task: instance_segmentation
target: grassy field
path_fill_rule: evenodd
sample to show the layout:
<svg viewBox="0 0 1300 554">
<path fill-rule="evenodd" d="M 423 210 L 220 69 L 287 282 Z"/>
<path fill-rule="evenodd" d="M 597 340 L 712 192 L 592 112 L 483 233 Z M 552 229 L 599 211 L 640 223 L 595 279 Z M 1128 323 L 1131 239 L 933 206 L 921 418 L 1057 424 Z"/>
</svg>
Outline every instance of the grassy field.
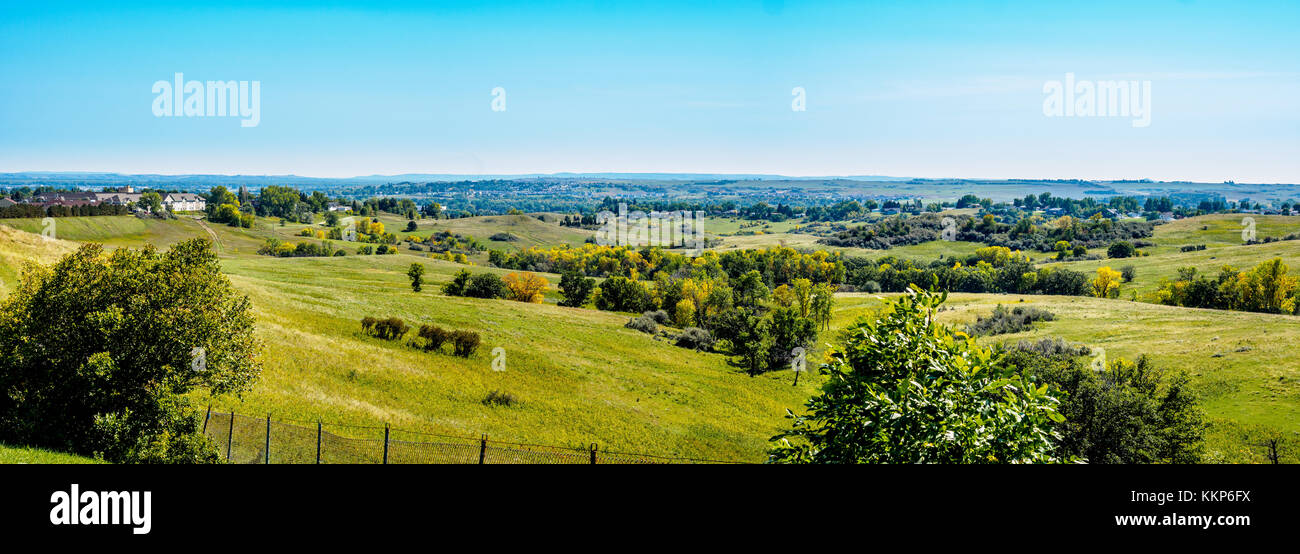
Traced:
<svg viewBox="0 0 1300 554">
<path fill-rule="evenodd" d="M 103 463 L 91 458 L 34 448 L 12 446 L 0 444 L 0 464 L 88 464 Z"/>
<path fill-rule="evenodd" d="M 1300 433 L 1300 366 L 1294 346 L 1300 342 L 1300 318 L 1292 316 L 1184 308 L 1116 300 L 1077 297 L 977 294 L 952 294 L 938 318 L 945 323 L 963 325 L 991 312 L 997 304 L 1027 304 L 1045 308 L 1056 314 L 1056 321 L 1038 323 L 1033 332 L 982 338 L 987 343 L 1054 336 L 1104 349 L 1107 359 L 1124 358 L 1132 360 L 1146 353 L 1161 367 L 1189 372 L 1213 427 L 1206 437 L 1211 461 L 1264 463 L 1263 451 L 1242 437 L 1242 425 L 1259 425 L 1287 433 Z M 853 293 L 838 297 L 833 324 L 837 329 L 875 309 L 880 302 L 877 296 Z"/>
<path fill-rule="evenodd" d="M 565 446 L 598 442 L 603 449 L 678 456 L 760 461 L 768 438 L 782 426 L 785 408 L 797 408 L 816 386 L 811 378 L 792 388 L 788 371 L 752 378 L 726 363 L 722 355 L 691 352 L 623 327 L 628 315 L 539 304 L 446 297 L 433 290 L 463 266 L 428 261 L 430 285 L 422 293 L 411 292 L 405 273 L 409 261 L 393 256 L 364 257 L 224 260 L 223 267 L 239 290 L 251 296 L 259 320 L 259 336 L 266 342 L 264 375 L 256 388 L 242 399 L 216 398 L 213 404 L 243 413 L 366 424 L 385 423 L 414 430 L 465 435 L 484 433 L 501 440 L 555 444 Z M 401 317 L 410 323 L 476 330 L 484 337 L 481 349 L 469 359 L 420 352 L 407 346 L 362 335 L 358 321 L 364 315 Z M 521 399 L 519 407 L 486 407 L 481 401 L 493 390 L 507 391 Z M 492 348 L 505 348 L 507 371 L 491 371 Z"/>
<path fill-rule="evenodd" d="M 431 260 L 404 250 L 399 255 L 326 258 L 273 258 L 254 254 L 265 237 L 291 239 L 296 227 L 262 223 L 249 230 L 182 220 L 165 221 L 124 218 L 61 218 L 59 236 L 128 247 L 153 236 L 168 244 L 190 236 L 216 237 L 224 269 L 238 290 L 252 298 L 264 347 L 262 380 L 241 398 L 196 396 L 196 401 L 243 414 L 366 425 L 387 424 L 411 430 L 471 436 L 486 433 L 499 440 L 575 446 L 598 442 L 602 450 L 760 462 L 771 435 L 785 427 L 785 408 L 798 409 L 820 383 L 814 377 L 793 388 L 788 370 L 750 378 L 716 354 L 694 353 L 623 327 L 629 315 L 555 306 L 558 275 L 546 275 L 551 284 L 544 304 L 445 297 L 436 290 L 464 265 Z M 1209 436 L 1212 460 L 1255 462 L 1263 460 L 1242 429 L 1257 424 L 1290 433 L 1300 432 L 1300 365 L 1293 354 L 1300 332 L 1297 317 L 1168 307 L 1127 301 L 1069 297 L 954 294 L 940 318 L 955 324 L 970 322 L 999 303 L 1029 302 L 1052 310 L 1059 318 L 1028 333 L 985 340 L 1058 336 L 1105 349 L 1110 358 L 1151 354 L 1158 365 L 1190 372 L 1214 426 Z M 358 320 L 364 316 L 397 316 L 416 326 L 426 323 L 478 331 L 484 337 L 480 350 L 468 359 L 429 353 L 362 335 Z M 1243 267 L 1278 254 L 1294 263 L 1300 241 L 1237 247 L 1225 240 L 1199 253 L 1159 253 L 1131 261 L 1140 267 L 1136 287 L 1149 287 L 1181 265 L 1235 263 Z M 0 225 L 0 281 L 11 281 L 21 260 L 49 262 L 76 246 L 72 242 L 50 241 Z M 461 231 L 482 238 L 503 230 L 545 246 L 551 233 L 573 231 L 525 216 L 455 220 Z M 896 254 L 924 259 L 972 252 L 979 244 L 936 242 L 885 251 L 862 251 L 870 255 Z M 872 295 L 846 294 L 838 297 L 833 328 L 838 330 L 879 303 Z M 1156 238 L 1163 245 L 1177 244 L 1203 231 L 1193 222 L 1159 227 Z M 425 263 L 428 283 L 422 293 L 411 292 L 405 272 L 413 260 Z M 488 407 L 481 401 L 493 390 L 509 392 L 521 401 L 516 407 Z M 505 349 L 506 372 L 492 372 L 493 348 Z M 39 220 L 5 220 L 10 224 L 39 230 Z M 1083 270 L 1098 261 L 1066 264 Z M 478 266 L 473 271 L 507 272 Z M 821 342 L 834 340 L 834 329 Z"/>
</svg>

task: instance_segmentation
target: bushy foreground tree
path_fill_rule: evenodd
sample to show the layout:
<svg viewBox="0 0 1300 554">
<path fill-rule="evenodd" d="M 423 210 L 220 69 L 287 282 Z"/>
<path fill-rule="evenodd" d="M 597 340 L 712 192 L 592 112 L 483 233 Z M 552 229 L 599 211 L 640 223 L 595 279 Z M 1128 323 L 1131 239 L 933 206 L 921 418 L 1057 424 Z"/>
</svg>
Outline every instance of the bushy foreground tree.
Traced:
<svg viewBox="0 0 1300 554">
<path fill-rule="evenodd" d="M 1053 425 L 1064 419 L 1057 411 L 1058 402 L 1046 385 L 1036 385 L 1004 365 L 997 352 L 977 345 L 974 340 L 933 320 L 938 307 L 948 296 L 913 288 L 909 293 L 887 304 L 875 319 L 860 319 L 846 330 L 846 345 L 829 352 L 829 361 L 821 370 L 831 376 L 820 393 L 808 402 L 806 415 L 789 415 L 794 421 L 792 428 L 772 439 L 779 442 L 769 455 L 773 463 L 1040 463 L 1060 461 L 1053 449 L 1058 438 Z"/>
<path fill-rule="evenodd" d="M 100 244 L 87 244 L 49 268 L 29 266 L 19 287 L 0 306 L 0 440 L 103 457 L 112 462 L 215 462 L 218 453 L 200 433 L 197 411 L 183 396 L 201 386 L 216 394 L 247 390 L 260 374 L 252 311 L 247 297 L 236 294 L 205 239 L 194 239 L 176 244 L 164 254 L 149 246 L 141 250 L 119 249 L 107 255 Z"/>
<path fill-rule="evenodd" d="M 1198 398 L 1189 385 L 1189 378 L 1185 372 L 1168 372 L 1156 367 L 1145 355 L 1134 362 L 1121 359 L 1112 361 L 1103 368 L 1094 369 L 1071 355 L 1046 355 L 1033 350 L 1016 348 L 1008 356 L 1008 362 L 1040 382 L 1052 384 L 1063 392 L 1061 412 L 1067 419 L 1056 428 L 1062 433 L 1057 452 L 1065 456 L 1074 456 L 1091 463 L 1198 463 L 1202 459 L 1206 426 Z"/>
</svg>

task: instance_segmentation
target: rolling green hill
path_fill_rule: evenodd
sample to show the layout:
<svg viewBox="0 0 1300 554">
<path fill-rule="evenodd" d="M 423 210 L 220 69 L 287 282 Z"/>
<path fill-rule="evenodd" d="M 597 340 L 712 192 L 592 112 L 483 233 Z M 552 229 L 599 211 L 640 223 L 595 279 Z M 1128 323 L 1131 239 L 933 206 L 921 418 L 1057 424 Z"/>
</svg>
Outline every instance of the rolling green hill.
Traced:
<svg viewBox="0 0 1300 554">
<path fill-rule="evenodd" d="M 1217 214 L 1181 220 L 1155 227 L 1152 240 L 1157 246 L 1140 250 L 1151 252 L 1151 256 L 1058 263 L 1050 264 L 1092 274 L 1100 267 L 1107 266 L 1116 269 L 1130 265 L 1137 269 L 1136 279 L 1122 288 L 1121 298 L 1129 298 L 1130 291 L 1137 290 L 1140 300 L 1149 300 L 1162 279 L 1175 279 L 1180 267 L 1191 266 L 1204 273 L 1215 274 L 1225 265 L 1231 265 L 1239 270 L 1252 268 L 1260 262 L 1279 257 L 1295 272 L 1300 272 L 1300 241 L 1282 241 L 1264 244 L 1243 245 L 1241 235 L 1241 214 Z M 1300 216 L 1250 216 L 1256 219 L 1257 238 L 1262 239 L 1268 236 L 1279 237 L 1300 231 Z M 1207 245 L 1205 250 L 1190 252 L 1180 252 L 1181 245 Z"/>
<path fill-rule="evenodd" d="M 803 379 L 793 388 L 788 370 L 750 378 L 719 355 L 691 352 L 623 327 L 629 315 L 555 306 L 557 276 L 552 274 L 545 304 L 446 297 L 436 290 L 462 267 L 403 250 L 400 255 L 326 258 L 273 258 L 254 254 L 267 236 L 293 240 L 296 226 L 262 223 L 248 230 L 184 220 L 164 221 L 121 217 L 60 219 L 60 236 L 130 247 L 153 236 L 166 245 L 190 236 L 216 237 L 224 269 L 238 289 L 252 298 L 264 347 L 262 380 L 244 397 L 195 398 L 218 409 L 288 419 L 372 425 L 385 423 L 417 431 L 465 435 L 487 434 L 501 440 L 572 446 L 600 443 L 602 449 L 662 455 L 760 462 L 771 435 L 786 426 L 785 409 L 798 409 L 817 386 L 817 379 Z M 1300 331 L 1297 317 L 1170 307 L 1118 300 L 1066 297 L 954 294 L 941 319 L 964 324 L 1002 304 L 1024 302 L 1046 307 L 1059 317 L 1028 333 L 984 339 L 998 341 L 1054 335 L 1104 349 L 1110 358 L 1150 354 L 1159 366 L 1190 372 L 1214 426 L 1208 438 L 1212 461 L 1262 462 L 1247 430 L 1256 425 L 1291 433 L 1300 432 L 1300 366 L 1293 353 Z M 484 337 L 480 350 L 468 359 L 428 353 L 361 334 L 358 320 L 365 316 L 397 316 L 416 326 L 426 323 L 478 331 Z M 1128 261 L 1139 266 L 1137 288 L 1148 287 L 1180 265 L 1231 262 L 1243 267 L 1278 254 L 1295 266 L 1298 241 L 1236 247 L 1225 242 L 1198 253 L 1162 252 Z M 74 242 L 50 241 L 0 225 L 0 281 L 11 279 L 19 262 L 29 259 L 47 263 L 75 247 Z M 525 216 L 457 220 L 461 232 L 481 237 L 513 228 L 542 247 L 569 230 Z M 833 327 L 838 330 L 879 303 L 872 295 L 840 294 Z M 1162 246 L 1175 245 L 1202 231 L 1194 222 L 1157 229 Z M 422 293 L 411 292 L 405 272 L 413 260 L 426 264 L 428 285 Z M 516 407 L 489 407 L 481 401 L 491 391 L 508 391 L 521 401 Z M 492 348 L 504 348 L 507 371 L 493 372 Z M 38 225 L 40 220 L 5 220 L 3 224 Z M 1100 262 L 1071 262 L 1068 266 L 1084 269 Z M 479 266 L 472 271 L 508 272 Z M 821 342 L 834 341 L 834 329 Z"/>
</svg>

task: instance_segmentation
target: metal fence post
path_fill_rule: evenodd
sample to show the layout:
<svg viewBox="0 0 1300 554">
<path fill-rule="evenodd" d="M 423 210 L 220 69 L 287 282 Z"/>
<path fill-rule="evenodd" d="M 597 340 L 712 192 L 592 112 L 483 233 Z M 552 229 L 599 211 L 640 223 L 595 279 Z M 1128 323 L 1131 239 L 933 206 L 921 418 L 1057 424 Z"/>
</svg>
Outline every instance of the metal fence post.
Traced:
<svg viewBox="0 0 1300 554">
<path fill-rule="evenodd" d="M 270 448 L 271 426 L 271 416 L 269 412 L 266 419 L 265 455 L 264 462 L 269 465 L 270 455 Z"/>
<path fill-rule="evenodd" d="M 316 464 L 320 464 L 321 458 L 322 429 L 323 425 L 319 420 L 318 422 L 318 435 L 317 439 L 316 460 Z"/>
<path fill-rule="evenodd" d="M 597 462 L 597 454 L 598 446 L 595 442 L 590 445 L 590 464 L 594 466 Z"/>
<path fill-rule="evenodd" d="M 229 423 L 227 447 L 226 457 L 226 461 L 229 462 L 231 458 L 231 454 L 233 439 L 233 429 L 235 417 L 235 413 L 233 410 L 230 414 L 230 419 Z"/>
<path fill-rule="evenodd" d="M 206 430 L 211 414 L 211 403 L 207 407 L 206 414 L 204 420 L 202 431 L 203 434 L 206 434 Z"/>
<path fill-rule="evenodd" d="M 388 424 L 385 424 L 383 459 L 383 464 L 388 464 L 389 444 L 390 429 Z"/>
<path fill-rule="evenodd" d="M 487 445 L 487 435 L 483 434 L 481 438 L 480 448 L 479 463 L 480 465 L 485 463 L 485 456 Z"/>
</svg>

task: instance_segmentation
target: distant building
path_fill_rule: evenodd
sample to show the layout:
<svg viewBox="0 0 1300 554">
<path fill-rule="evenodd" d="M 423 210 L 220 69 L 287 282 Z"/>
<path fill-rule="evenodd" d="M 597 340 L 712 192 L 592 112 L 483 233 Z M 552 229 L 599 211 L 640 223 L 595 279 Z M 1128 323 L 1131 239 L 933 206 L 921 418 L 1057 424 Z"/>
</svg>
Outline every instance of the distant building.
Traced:
<svg viewBox="0 0 1300 554">
<path fill-rule="evenodd" d="M 351 210 L 351 206 L 334 202 L 330 202 L 327 206 L 328 211 L 346 211 Z"/>
<path fill-rule="evenodd" d="M 162 200 L 163 206 L 175 212 L 186 211 L 203 211 L 206 207 L 206 201 L 202 196 L 192 193 L 167 193 Z"/>
<path fill-rule="evenodd" d="M 16 205 L 17 203 L 9 199 L 10 198 L 0 197 L 0 208 L 7 208 Z"/>
<path fill-rule="evenodd" d="M 102 192 L 95 194 L 97 202 L 102 204 L 119 205 L 125 205 L 139 202 L 142 195 L 141 193 L 125 192 Z"/>
</svg>

